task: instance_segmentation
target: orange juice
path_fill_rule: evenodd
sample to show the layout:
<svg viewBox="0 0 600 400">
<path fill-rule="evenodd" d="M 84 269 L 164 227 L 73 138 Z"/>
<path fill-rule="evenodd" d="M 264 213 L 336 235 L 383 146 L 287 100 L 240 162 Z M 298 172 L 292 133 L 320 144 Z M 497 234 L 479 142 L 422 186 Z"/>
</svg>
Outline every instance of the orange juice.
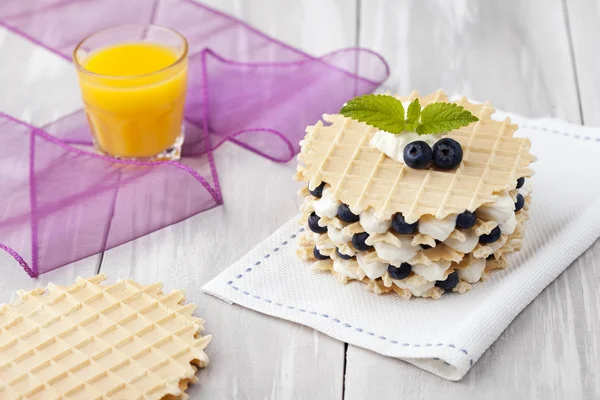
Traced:
<svg viewBox="0 0 600 400">
<path fill-rule="evenodd" d="M 181 132 L 187 81 L 187 61 L 186 54 L 181 55 L 175 50 L 162 44 L 147 42 L 128 42 L 100 48 L 92 51 L 79 61 L 78 74 L 86 112 L 96 143 L 100 150 L 113 156 L 128 158 L 151 158 L 170 148 L 177 140 Z"/>
</svg>

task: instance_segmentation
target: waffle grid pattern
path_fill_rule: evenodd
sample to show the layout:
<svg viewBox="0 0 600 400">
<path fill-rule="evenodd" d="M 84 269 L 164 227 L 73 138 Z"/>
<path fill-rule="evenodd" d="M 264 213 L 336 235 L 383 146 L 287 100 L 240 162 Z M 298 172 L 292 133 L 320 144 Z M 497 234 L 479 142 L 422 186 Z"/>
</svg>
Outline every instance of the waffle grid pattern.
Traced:
<svg viewBox="0 0 600 400">
<path fill-rule="evenodd" d="M 187 398 L 182 389 L 195 380 L 196 365 L 202 367 L 209 361 L 204 351 L 211 339 L 210 335 L 202 337 L 199 333 L 203 328 L 203 320 L 192 316 L 196 306 L 192 304 L 181 305 L 185 296 L 179 291 L 162 295 L 161 284 L 143 286 L 131 280 L 120 281 L 113 285 L 100 285 L 107 277 L 100 275 L 85 280 L 80 278 L 72 286 L 61 287 L 50 284 L 47 289 L 37 289 L 31 292 L 19 291 L 20 300 L 13 304 L 0 306 L 0 399 L 160 399 L 168 395 L 178 398 Z"/>
<path fill-rule="evenodd" d="M 301 179 L 308 180 L 312 188 L 324 181 L 331 185 L 337 198 L 350 206 L 351 210 L 357 214 L 369 207 L 374 207 L 377 213 L 386 218 L 397 212 L 402 212 L 408 222 L 416 222 L 422 215 L 430 214 L 439 219 L 466 210 L 473 211 L 482 204 L 495 200 L 494 192 L 514 189 L 517 178 L 533 176 L 533 171 L 527 166 L 536 159 L 529 152 L 530 140 L 512 137 L 517 128 L 508 118 L 501 122 L 490 119 L 495 109 L 488 103 L 481 105 L 473 104 L 463 97 L 457 103 L 477 116 L 479 121 L 463 128 L 452 131 L 445 135 L 458 141 L 463 148 L 464 156 L 461 164 L 455 171 L 416 170 L 390 159 L 377 149 L 369 147 L 369 141 L 378 129 L 339 115 L 323 115 L 324 120 L 332 124 L 325 127 L 321 121 L 307 128 L 307 133 L 299 159 L 305 166 L 300 167 Z M 442 90 L 432 95 L 418 98 L 423 106 L 436 101 L 448 101 Z M 419 96 L 415 93 L 400 100 L 411 100 Z"/>
</svg>

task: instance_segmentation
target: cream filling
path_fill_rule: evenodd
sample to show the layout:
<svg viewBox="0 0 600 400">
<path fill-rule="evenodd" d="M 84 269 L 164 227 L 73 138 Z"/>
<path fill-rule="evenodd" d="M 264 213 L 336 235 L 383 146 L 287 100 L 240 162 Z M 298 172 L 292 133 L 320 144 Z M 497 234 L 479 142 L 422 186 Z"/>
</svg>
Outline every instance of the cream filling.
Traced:
<svg viewBox="0 0 600 400">
<path fill-rule="evenodd" d="M 425 279 L 430 282 L 445 280 L 445 272 L 449 269 L 451 265 L 451 261 L 440 260 L 440 261 L 432 263 L 431 265 L 420 264 L 416 264 L 412 266 L 412 271 L 421 276 Z"/>
<path fill-rule="evenodd" d="M 427 135 L 420 135 L 414 132 L 404 132 L 400 134 L 394 134 L 380 130 L 374 134 L 368 145 L 380 151 L 393 160 L 400 163 L 404 163 L 403 152 L 404 154 L 404 148 L 410 143 L 416 141 L 424 141 L 432 147 L 436 142 L 442 138 L 443 134 Z"/>
<path fill-rule="evenodd" d="M 370 235 L 378 234 L 382 234 L 388 231 L 391 226 L 391 219 L 384 219 L 375 215 L 375 211 L 372 207 L 360 213 L 359 216 L 361 225 L 365 231 Z"/>
<path fill-rule="evenodd" d="M 327 234 L 331 240 L 335 245 L 339 247 L 350 242 L 352 238 L 350 235 L 345 234 L 343 229 L 339 229 L 332 226 L 328 226 Z"/>
<path fill-rule="evenodd" d="M 394 284 L 400 288 L 409 290 L 412 294 L 412 295 L 420 297 L 424 296 L 430 289 L 434 287 L 435 282 L 428 282 L 422 277 L 418 275 L 414 275 L 404 280 L 392 280 Z"/>
<path fill-rule="evenodd" d="M 465 235 L 465 241 L 462 242 L 457 239 L 451 238 L 445 239 L 444 243 L 455 251 L 467 254 L 473 251 L 476 247 L 479 241 L 479 238 L 473 229 L 469 229 L 460 231 Z"/>
<path fill-rule="evenodd" d="M 344 260 L 339 258 L 333 259 L 333 269 L 339 274 L 344 277 L 351 279 L 362 279 L 360 276 L 360 270 L 358 265 L 356 261 L 352 260 Z"/>
<path fill-rule="evenodd" d="M 398 266 L 411 259 L 421 251 L 421 246 L 412 246 L 412 236 L 400 236 L 401 247 L 383 241 L 373 244 L 378 257 L 385 262 L 377 261 L 365 262 L 366 252 L 356 252 L 356 260 L 345 260 L 337 258 L 333 262 L 333 267 L 336 272 L 349 279 L 362 279 L 365 275 L 372 279 L 381 278 L 387 271 L 387 263 Z M 443 242 L 451 248 L 460 253 L 469 254 L 475 249 L 479 241 L 474 229 L 460 230 L 466 237 L 462 242 L 449 236 L 454 229 L 457 215 L 451 215 L 441 221 L 427 214 L 419 219 L 419 231 Z M 485 204 L 477 209 L 478 216 L 498 222 L 503 235 L 498 241 L 486 245 L 495 252 L 505 244 L 508 235 L 514 233 L 517 223 L 513 200 L 508 192 L 502 192 L 498 197 L 496 202 Z M 430 265 L 418 264 L 413 265 L 414 276 L 421 279 L 407 283 L 410 278 L 402 281 L 393 280 L 397 286 L 409 290 L 414 296 L 422 296 L 434 285 L 435 281 L 444 279 L 445 272 L 450 268 L 452 262 L 443 260 Z M 371 207 L 359 214 L 361 227 L 370 235 L 386 233 L 390 228 L 391 220 L 378 217 Z M 313 200 L 316 215 L 334 218 L 337 214 L 337 209 L 341 203 L 336 201 L 331 190 L 325 189 L 321 199 Z M 457 269 L 460 278 L 470 283 L 479 281 L 485 268 L 485 259 L 474 259 L 471 265 L 463 269 Z M 336 247 L 350 246 L 352 237 L 342 230 L 329 225 L 327 234 Z M 518 191 L 525 196 L 531 194 L 531 185 L 527 179 L 525 185 Z M 332 246 L 321 245 L 317 248 L 331 248 Z M 315 234 L 315 239 L 320 235 Z"/>
<path fill-rule="evenodd" d="M 407 262 L 415 256 L 420 250 L 420 246 L 412 246 L 412 237 L 400 237 L 401 247 L 385 242 L 378 242 L 373 245 L 379 258 L 391 264 L 399 267 L 403 262 Z"/>
<path fill-rule="evenodd" d="M 492 220 L 500 224 L 508 220 L 514 214 L 515 208 L 515 204 L 511 196 L 506 190 L 497 195 L 497 198 L 495 202 L 486 203 L 479 207 L 476 211 L 478 217 L 485 220 Z"/>
<path fill-rule="evenodd" d="M 366 276 L 373 280 L 379 278 L 383 276 L 387 270 L 388 265 L 384 263 L 377 260 L 368 263 L 365 259 L 367 253 L 361 252 L 356 255 L 358 264 L 364 272 Z"/>
<path fill-rule="evenodd" d="M 322 218 L 324 217 L 333 218 L 337 216 L 337 212 L 341 202 L 337 201 L 334 194 L 332 190 L 328 188 L 324 190 L 321 198 L 314 201 L 314 210 L 317 215 Z"/>
<path fill-rule="evenodd" d="M 517 225 L 517 223 L 516 214 L 513 212 L 512 216 L 507 220 L 499 225 L 502 234 L 509 235 L 513 234 L 516 229 Z"/>
<path fill-rule="evenodd" d="M 473 259 L 473 262 L 468 266 L 462 269 L 455 270 L 458 272 L 459 278 L 470 283 L 478 282 L 481 278 L 486 265 L 486 260 L 482 258 L 480 259 Z"/>
<path fill-rule="evenodd" d="M 449 237 L 450 233 L 455 229 L 457 216 L 456 214 L 447 217 L 441 220 L 437 219 L 431 215 L 425 215 L 420 218 L 418 224 L 418 229 L 420 233 L 428 235 L 437 240 L 444 241 Z"/>
<path fill-rule="evenodd" d="M 526 178 L 525 181 L 524 185 L 519 189 L 518 188 L 519 193 L 523 195 L 523 197 L 525 197 L 529 196 L 532 192 L 532 186 L 529 180 L 529 178 Z"/>
<path fill-rule="evenodd" d="M 492 253 L 496 252 L 499 249 L 507 242 L 507 238 L 509 238 L 505 235 L 501 235 L 501 237 L 497 240 L 494 242 L 485 245 L 492 249 Z"/>
</svg>

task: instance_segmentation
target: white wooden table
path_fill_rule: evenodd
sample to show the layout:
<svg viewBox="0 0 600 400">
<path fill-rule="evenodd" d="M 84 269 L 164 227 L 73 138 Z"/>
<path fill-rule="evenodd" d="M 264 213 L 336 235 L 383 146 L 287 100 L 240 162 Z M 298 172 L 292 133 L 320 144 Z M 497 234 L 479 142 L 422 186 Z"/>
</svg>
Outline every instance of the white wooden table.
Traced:
<svg viewBox="0 0 600 400">
<path fill-rule="evenodd" d="M 367 399 L 373 398 L 448 399 L 493 398 L 530 399 L 600 399 L 600 245 L 598 241 L 521 313 L 460 383 L 449 382 L 402 362 L 342 343 L 310 329 L 233 306 L 201 293 L 200 287 L 252 248 L 298 211 L 297 184 L 291 180 L 295 164 L 277 165 L 232 145 L 224 145 L 216 154 L 226 204 L 99 255 L 93 256 L 32 280 L 5 253 L 0 253 L 0 302 L 10 301 L 17 288 L 32 288 L 52 281 L 62 284 L 102 271 L 113 280 L 128 276 L 145 283 L 164 281 L 166 289 L 185 288 L 189 301 L 197 303 L 215 341 L 207 348 L 212 364 L 199 373 L 200 381 L 188 391 L 193 399 Z M 481 100 L 490 99 L 497 108 L 535 117 L 550 116 L 588 125 L 600 125 L 600 3 L 592 0 L 456 0 L 213 0 L 208 3 L 244 19 L 268 33 L 315 55 L 357 44 L 381 52 L 389 62 L 393 73 L 386 87 L 404 94 L 415 88 L 424 93 L 440 88 Z M 78 106 L 80 100 L 71 66 L 0 30 L 0 109 L 40 125 Z M 59 90 L 64 103 L 51 105 L 41 94 Z"/>
</svg>

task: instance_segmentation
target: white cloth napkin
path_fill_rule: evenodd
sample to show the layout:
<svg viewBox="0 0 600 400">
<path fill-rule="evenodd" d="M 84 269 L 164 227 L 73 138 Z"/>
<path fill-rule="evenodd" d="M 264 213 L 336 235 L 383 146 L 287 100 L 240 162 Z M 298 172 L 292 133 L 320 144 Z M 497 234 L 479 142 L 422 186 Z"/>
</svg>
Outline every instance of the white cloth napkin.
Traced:
<svg viewBox="0 0 600 400">
<path fill-rule="evenodd" d="M 384 355 L 401 359 L 449 380 L 460 380 L 515 317 L 530 302 L 600 236 L 600 129 L 583 127 L 554 120 L 532 120 L 512 115 L 513 121 L 520 125 L 517 135 L 532 139 L 532 151 L 539 159 L 532 166 L 536 173 L 532 179 L 533 201 L 530 220 L 525 222 L 525 242 L 521 252 L 510 257 L 508 269 L 492 274 L 489 280 L 474 285 L 472 290 L 464 295 L 448 294 L 437 300 L 415 298 L 407 301 L 393 294 L 376 295 L 366 290 L 365 285 L 355 281 L 344 286 L 328 273 L 312 271 L 309 264 L 295 257 L 296 239 L 301 229 L 294 220 L 287 223 L 240 260 L 203 287 L 206 292 L 227 301 L 267 314 L 309 326 L 337 339 Z"/>
</svg>

